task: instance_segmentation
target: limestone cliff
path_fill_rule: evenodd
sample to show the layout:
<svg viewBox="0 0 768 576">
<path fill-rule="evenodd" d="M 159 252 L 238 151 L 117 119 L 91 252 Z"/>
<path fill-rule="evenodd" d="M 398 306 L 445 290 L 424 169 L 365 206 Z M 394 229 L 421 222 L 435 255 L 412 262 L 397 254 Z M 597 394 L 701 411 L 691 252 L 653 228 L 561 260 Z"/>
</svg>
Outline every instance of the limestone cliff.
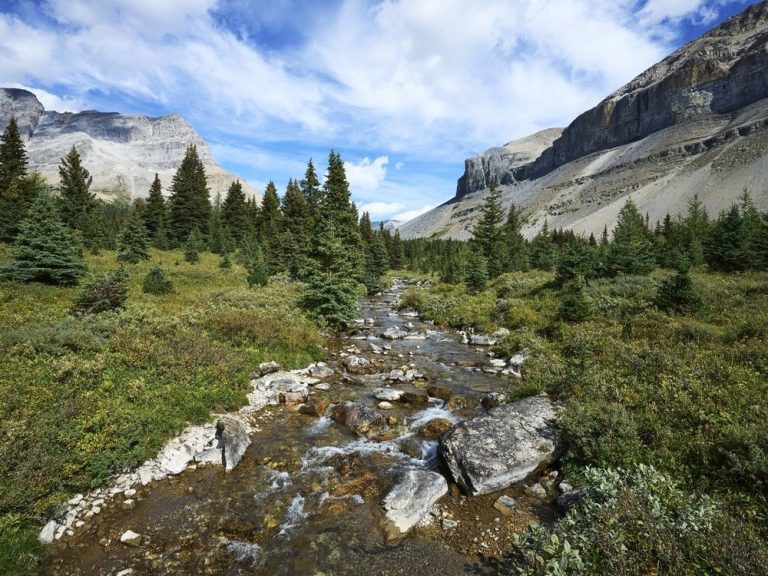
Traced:
<svg viewBox="0 0 768 576">
<path fill-rule="evenodd" d="M 630 194 L 642 211 L 648 213 L 652 221 L 682 210 L 688 197 L 697 192 L 713 215 L 730 204 L 745 187 L 751 191 L 759 208 L 768 209 L 768 1 L 756 4 L 673 53 L 573 121 L 558 137 L 556 132 L 543 131 L 554 136 L 549 144 L 529 154 L 530 161 L 503 162 L 503 148 L 494 148 L 466 162 L 464 175 L 458 181 L 456 196 L 452 200 L 400 227 L 403 237 L 439 235 L 467 239 L 487 193 L 487 184 L 494 178 L 502 185 L 504 204 L 517 203 L 528 213 L 527 236 L 533 235 L 547 219 L 550 226 L 569 228 L 579 233 L 599 233 L 606 224 L 611 229 L 618 211 Z"/>
<path fill-rule="evenodd" d="M 228 187 L 236 177 L 222 169 L 213 158 L 207 143 L 179 114 L 154 118 L 143 116 L 128 116 L 117 113 L 86 111 L 75 113 L 62 113 L 46 111 L 34 95 L 26 90 L 2 88 L 0 92 L 0 129 L 4 129 L 10 117 L 15 114 L 21 131 L 25 138 L 31 168 L 37 170 L 53 185 L 59 183 L 58 167 L 61 159 L 73 145 L 77 147 L 85 166 L 93 177 L 93 190 L 106 199 L 124 193 L 136 198 L 146 196 L 155 172 L 159 173 L 164 189 L 170 186 L 173 175 L 189 144 L 195 144 L 208 176 L 212 197 L 218 192 L 225 194 Z M 246 193 L 259 196 L 254 190 L 244 182 Z"/>
</svg>

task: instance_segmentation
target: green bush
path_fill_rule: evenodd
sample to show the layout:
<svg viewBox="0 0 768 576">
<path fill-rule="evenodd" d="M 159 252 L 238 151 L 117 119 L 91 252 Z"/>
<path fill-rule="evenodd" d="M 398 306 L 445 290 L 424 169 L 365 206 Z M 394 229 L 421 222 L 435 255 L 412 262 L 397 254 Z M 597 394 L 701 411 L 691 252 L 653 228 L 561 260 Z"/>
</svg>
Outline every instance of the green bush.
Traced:
<svg viewBox="0 0 768 576">
<path fill-rule="evenodd" d="M 38 573 L 39 558 L 42 552 L 42 546 L 38 539 L 38 528 L 26 525 L 23 515 L 17 514 L 7 514 L 0 516 L 0 574 L 18 576 L 33 575 Z"/>
<path fill-rule="evenodd" d="M 147 274 L 144 279 L 142 286 L 142 291 L 145 293 L 157 295 L 162 295 L 170 293 L 173 291 L 173 285 L 170 279 L 167 278 L 163 270 L 159 265 L 155 265 Z"/>
<path fill-rule="evenodd" d="M 578 280 L 567 285 L 563 292 L 558 314 L 559 318 L 567 322 L 581 322 L 592 316 L 594 311 L 591 300 L 585 292 L 583 283 Z"/>
<path fill-rule="evenodd" d="M 84 286 L 73 304 L 73 311 L 81 315 L 94 314 L 121 309 L 123 308 L 128 296 L 128 274 L 122 269 L 106 272 L 102 277 L 94 279 Z"/>
<path fill-rule="evenodd" d="M 694 288 L 692 279 L 688 268 L 680 270 L 673 276 L 662 281 L 658 289 L 654 302 L 659 309 L 680 314 L 689 314 L 697 311 L 701 305 L 701 298 Z"/>
</svg>

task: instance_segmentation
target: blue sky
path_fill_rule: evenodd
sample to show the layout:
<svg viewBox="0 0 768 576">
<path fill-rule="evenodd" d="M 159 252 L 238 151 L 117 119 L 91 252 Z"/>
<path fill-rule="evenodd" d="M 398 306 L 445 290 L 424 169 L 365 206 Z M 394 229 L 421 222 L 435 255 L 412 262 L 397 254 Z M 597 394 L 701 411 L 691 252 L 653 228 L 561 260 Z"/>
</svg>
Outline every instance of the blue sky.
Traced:
<svg viewBox="0 0 768 576">
<path fill-rule="evenodd" d="M 241 0 L 0 0 L 0 85 L 34 88 L 48 110 L 92 109 L 154 115 L 182 113 L 209 142 L 219 163 L 261 190 L 272 179 L 282 193 L 289 177 L 301 177 L 310 156 L 322 173 L 329 149 L 337 149 L 345 160 L 355 202 L 375 218 L 408 218 L 452 197 L 465 157 L 548 127 L 564 125 L 673 50 L 753 2 L 746 0 L 411 0 L 292 0 L 268 2 Z"/>
</svg>

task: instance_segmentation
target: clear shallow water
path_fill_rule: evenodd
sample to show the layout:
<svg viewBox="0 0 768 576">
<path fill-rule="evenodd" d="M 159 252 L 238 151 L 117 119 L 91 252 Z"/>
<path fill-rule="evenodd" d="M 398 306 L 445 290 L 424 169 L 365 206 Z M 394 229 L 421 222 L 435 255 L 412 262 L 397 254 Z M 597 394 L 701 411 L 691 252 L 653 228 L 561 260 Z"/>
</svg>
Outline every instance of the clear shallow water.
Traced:
<svg viewBox="0 0 768 576">
<path fill-rule="evenodd" d="M 337 575 L 356 574 L 472 574 L 472 560 L 439 538 L 412 535 L 397 543 L 387 542 L 383 532 L 380 502 L 404 469 L 423 467 L 440 470 L 436 441 L 420 437 L 417 430 L 435 417 L 457 422 L 476 413 L 483 393 L 506 386 L 504 378 L 456 366 L 457 362 L 486 365 L 485 353 L 460 343 L 457 335 L 431 331 L 427 339 L 386 341 L 374 337 L 388 327 L 411 324 L 422 335 L 433 328 L 414 319 L 392 316 L 392 294 L 364 303 L 362 315 L 376 319 L 373 336 L 363 330 L 333 343 L 337 351 L 355 344 L 363 356 L 383 361 L 382 374 L 409 362 L 426 375 L 429 384 L 438 384 L 466 397 L 465 407 L 453 413 L 437 398 L 422 407 L 399 404 L 387 413 L 400 423 L 392 439 L 379 442 L 358 438 L 326 417 L 317 418 L 299 414 L 283 407 L 270 409 L 273 417 L 264 419 L 240 465 L 228 474 L 215 465 L 188 472 L 140 490 L 135 510 L 108 509 L 73 537 L 52 545 L 44 574 L 115 574 L 130 567 L 137 574 Z M 348 385 L 332 378 L 330 392 L 319 392 L 336 401 L 353 400 L 376 406 L 371 394 L 372 388 L 385 383 L 371 379 L 371 386 Z M 143 535 L 142 547 L 132 548 L 119 543 L 119 536 L 129 528 Z M 387 356 L 375 356 L 366 350 L 368 341 L 393 347 Z M 392 383 L 394 388 L 413 389 L 411 384 Z"/>
</svg>

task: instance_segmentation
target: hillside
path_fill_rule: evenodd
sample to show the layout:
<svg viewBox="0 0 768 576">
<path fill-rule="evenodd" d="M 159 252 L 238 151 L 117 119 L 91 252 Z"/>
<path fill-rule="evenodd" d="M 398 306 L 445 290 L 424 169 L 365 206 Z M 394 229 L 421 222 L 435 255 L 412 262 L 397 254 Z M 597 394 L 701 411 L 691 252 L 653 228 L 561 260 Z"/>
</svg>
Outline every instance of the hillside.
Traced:
<svg viewBox="0 0 768 576">
<path fill-rule="evenodd" d="M 523 207 L 529 216 L 526 234 L 532 236 L 547 221 L 550 227 L 561 227 L 585 234 L 601 232 L 604 226 L 612 227 L 619 209 L 630 194 L 642 212 L 649 215 L 651 222 L 680 211 L 688 197 L 697 192 L 713 215 L 730 204 L 745 187 L 751 191 L 759 209 L 768 206 L 768 2 L 764 2 L 751 7 L 670 55 L 573 121 L 565 130 L 550 129 L 498 148 L 492 148 L 468 160 L 453 199 L 400 227 L 403 237 L 441 236 L 468 239 L 491 180 L 500 182 L 506 207 L 513 202 Z M 522 154 L 504 153 L 513 144 L 522 149 Z"/>
</svg>

